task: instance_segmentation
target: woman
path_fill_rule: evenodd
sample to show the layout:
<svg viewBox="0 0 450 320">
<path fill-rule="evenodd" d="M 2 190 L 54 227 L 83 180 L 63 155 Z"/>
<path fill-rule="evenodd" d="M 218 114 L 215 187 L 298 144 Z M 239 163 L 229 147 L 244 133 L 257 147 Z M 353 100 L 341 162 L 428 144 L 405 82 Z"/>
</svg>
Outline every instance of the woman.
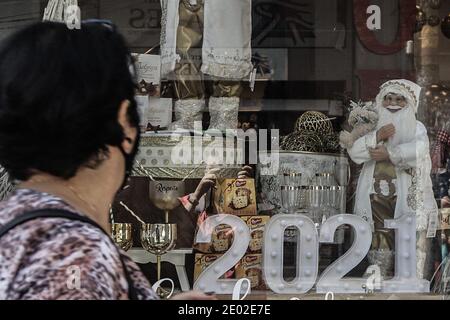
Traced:
<svg viewBox="0 0 450 320">
<path fill-rule="evenodd" d="M 132 60 L 124 41 L 111 24 L 84 23 L 80 30 L 70 30 L 62 23 L 36 23 L 17 33 L 5 42 L 0 50 L 0 163 L 19 184 L 17 190 L 5 201 L 0 204 L 0 228 L 7 229 L 0 237 L 0 299 L 157 299 L 150 285 L 135 263 L 116 247 L 107 233 L 109 229 L 108 210 L 116 193 L 125 182 L 137 152 L 139 119 L 134 98 L 135 85 Z M 190 292 L 179 296 L 180 299 L 215 299 L 199 293 Z M 57 216 L 35 218 L 17 223 L 18 219 L 35 214 L 46 216 L 50 212 Z"/>
</svg>

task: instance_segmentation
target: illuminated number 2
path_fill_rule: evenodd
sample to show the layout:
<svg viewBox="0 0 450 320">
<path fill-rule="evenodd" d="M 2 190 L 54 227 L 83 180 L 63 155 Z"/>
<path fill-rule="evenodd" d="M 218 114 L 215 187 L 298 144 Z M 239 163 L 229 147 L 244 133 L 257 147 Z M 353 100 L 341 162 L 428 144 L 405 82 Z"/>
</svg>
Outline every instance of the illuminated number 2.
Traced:
<svg viewBox="0 0 450 320">
<path fill-rule="evenodd" d="M 337 228 L 342 225 L 347 224 L 354 228 L 354 240 L 350 249 L 342 256 L 328 267 L 323 273 L 317 283 L 317 293 L 325 293 L 331 291 L 337 293 L 343 292 L 352 293 L 361 293 L 366 291 L 363 287 L 367 280 L 362 278 L 346 279 L 341 279 L 362 261 L 370 248 L 372 240 L 372 235 L 370 225 L 359 216 L 348 214 L 342 214 L 331 217 L 322 225 L 320 233 L 320 243 L 332 243 Z"/>
<path fill-rule="evenodd" d="M 218 226 L 223 224 L 231 226 L 234 236 L 234 240 L 229 250 L 221 257 L 216 260 L 201 273 L 194 285 L 194 289 L 204 292 L 214 292 L 218 294 L 232 294 L 235 286 L 238 281 L 237 279 L 218 279 L 224 274 L 236 265 L 245 254 L 250 242 L 250 231 L 246 223 L 240 218 L 236 216 L 227 214 L 219 214 L 210 217 L 203 222 L 198 231 L 196 238 L 196 243 L 210 243 L 213 231 Z M 242 287 L 243 293 L 248 288 Z"/>
</svg>

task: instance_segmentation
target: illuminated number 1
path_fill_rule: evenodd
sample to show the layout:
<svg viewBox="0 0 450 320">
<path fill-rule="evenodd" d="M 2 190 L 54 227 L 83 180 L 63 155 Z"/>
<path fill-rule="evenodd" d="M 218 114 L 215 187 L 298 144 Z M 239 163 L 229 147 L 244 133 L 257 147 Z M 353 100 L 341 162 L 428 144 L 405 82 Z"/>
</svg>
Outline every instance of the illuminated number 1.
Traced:
<svg viewBox="0 0 450 320">
<path fill-rule="evenodd" d="M 391 229 L 395 229 L 395 274 L 393 279 L 382 282 L 382 291 L 387 293 L 400 292 L 430 292 L 430 285 L 429 281 L 422 279 L 418 279 L 417 274 L 416 242 L 417 238 L 416 233 L 416 218 L 414 214 L 406 214 L 397 219 L 385 221 L 385 227 Z"/>
</svg>

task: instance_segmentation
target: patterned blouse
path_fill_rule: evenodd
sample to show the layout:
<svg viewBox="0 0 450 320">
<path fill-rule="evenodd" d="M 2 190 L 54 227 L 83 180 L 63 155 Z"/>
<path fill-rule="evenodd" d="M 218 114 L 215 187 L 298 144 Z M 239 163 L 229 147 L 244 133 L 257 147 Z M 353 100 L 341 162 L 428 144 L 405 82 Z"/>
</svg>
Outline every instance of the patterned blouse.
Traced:
<svg viewBox="0 0 450 320">
<path fill-rule="evenodd" d="M 9 299 L 37 299 L 41 300 L 68 299 L 99 300 L 111 300 L 128 299 L 128 284 L 125 277 L 118 251 L 110 238 L 100 230 L 90 224 L 61 218 L 42 218 L 29 221 L 12 229 L 0 239 L 0 300 Z M 0 203 L 0 226 L 28 211 L 49 208 L 61 209 L 80 214 L 60 198 L 49 194 L 27 189 L 20 189 L 13 192 L 10 198 Z M 120 251 L 125 261 L 126 266 L 136 289 L 138 298 L 144 300 L 157 298 L 148 281 L 138 267 L 124 252 Z"/>
</svg>

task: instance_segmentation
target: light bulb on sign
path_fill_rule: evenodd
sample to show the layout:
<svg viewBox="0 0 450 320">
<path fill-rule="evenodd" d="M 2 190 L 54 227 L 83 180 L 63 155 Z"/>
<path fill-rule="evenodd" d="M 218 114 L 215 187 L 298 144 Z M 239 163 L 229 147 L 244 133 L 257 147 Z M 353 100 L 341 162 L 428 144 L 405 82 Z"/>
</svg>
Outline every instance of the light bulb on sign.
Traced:
<svg viewBox="0 0 450 320">
<path fill-rule="evenodd" d="M 395 229 L 395 274 L 392 280 L 383 281 L 382 291 L 387 293 L 404 292 L 416 292 L 427 293 L 430 289 L 430 285 L 429 281 L 417 278 L 417 270 L 416 243 L 417 239 L 416 232 L 416 217 L 414 213 L 410 214 L 403 214 L 400 218 L 392 220 L 385 220 L 385 227 L 389 229 Z"/>
<path fill-rule="evenodd" d="M 216 227 L 223 224 L 230 226 L 235 236 L 235 240 L 228 251 L 222 256 L 215 261 L 202 272 L 194 284 L 194 289 L 206 292 L 215 292 L 218 294 L 234 294 L 238 283 L 239 289 L 244 295 L 248 294 L 250 287 L 249 282 L 232 279 L 218 279 L 224 274 L 236 265 L 245 254 L 249 245 L 251 237 L 249 228 L 245 222 L 240 218 L 236 216 L 227 214 L 219 214 L 207 218 L 200 226 L 196 238 L 196 243 L 210 243 L 212 239 L 212 234 Z"/>
<path fill-rule="evenodd" d="M 308 217 L 301 215 L 280 214 L 273 217 L 266 226 L 264 234 L 264 245 L 263 250 L 264 268 L 263 270 L 267 285 L 271 290 L 277 293 L 288 294 L 299 294 L 308 292 L 314 286 L 318 272 L 318 248 L 319 248 L 317 231 L 313 221 Z M 290 282 L 285 281 L 283 277 L 283 258 L 284 236 L 273 237 L 273 235 L 283 235 L 287 227 L 295 227 L 299 232 L 297 247 L 297 257 L 296 266 L 298 278 Z"/>
<path fill-rule="evenodd" d="M 333 243 L 334 235 L 338 227 L 346 224 L 354 228 L 354 240 L 350 249 L 323 272 L 317 283 L 317 293 L 326 293 L 331 290 L 336 293 L 365 293 L 364 287 L 366 280 L 361 278 L 345 279 L 341 279 L 350 271 L 361 262 L 368 251 L 372 241 L 372 233 L 367 231 L 370 230 L 370 225 L 365 220 L 358 216 L 349 214 L 344 214 L 331 217 L 323 224 L 320 233 L 320 243 Z M 360 254 L 362 252 L 366 253 L 364 255 Z"/>
</svg>

